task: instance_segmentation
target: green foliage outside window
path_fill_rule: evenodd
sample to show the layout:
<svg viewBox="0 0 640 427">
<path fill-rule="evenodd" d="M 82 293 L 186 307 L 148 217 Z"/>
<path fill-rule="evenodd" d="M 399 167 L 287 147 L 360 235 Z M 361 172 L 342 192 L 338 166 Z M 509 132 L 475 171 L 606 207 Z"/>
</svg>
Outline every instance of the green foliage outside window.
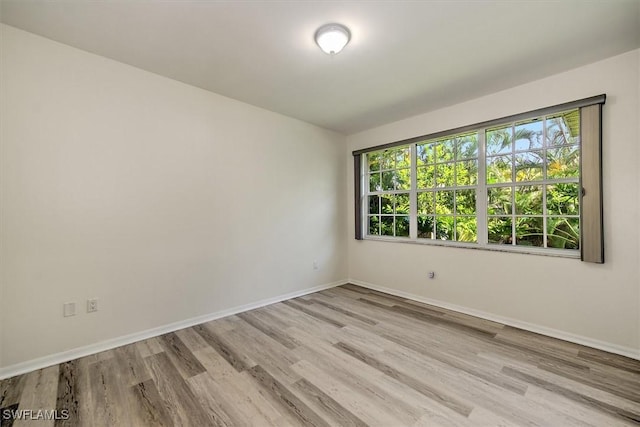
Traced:
<svg viewBox="0 0 640 427">
<path fill-rule="evenodd" d="M 475 218 L 475 187 L 478 182 L 478 144 L 477 133 L 474 132 L 416 144 L 418 203 L 418 238 L 472 242 L 477 242 L 477 222 Z"/>
<path fill-rule="evenodd" d="M 495 244 L 571 249 L 579 249 L 580 241 L 579 177 L 580 173 L 579 114 L 577 110 L 484 130 L 484 135 L 474 132 L 456 135 L 383 150 L 367 154 L 368 205 L 367 212 L 368 235 L 380 236 L 411 237 L 411 197 L 415 198 L 415 222 L 417 229 L 414 234 L 418 239 L 434 239 L 476 243 L 480 240 Z M 486 223 L 478 224 L 478 206 L 486 207 Z M 479 154 L 479 136 L 484 136 L 484 153 Z M 412 188 L 412 174 L 415 170 L 415 188 Z M 479 195 L 486 195 L 486 201 L 478 200 Z M 413 148 L 416 162 L 411 163 Z M 484 161 L 482 173 L 478 161 Z M 479 230 L 486 234 L 479 239 Z M 479 182 L 481 172 L 484 182 Z"/>
<path fill-rule="evenodd" d="M 580 156 L 578 132 L 579 126 L 579 112 L 575 110 L 563 114 L 514 125 L 504 126 L 486 131 L 487 150 L 486 171 L 488 190 L 488 238 L 490 243 L 570 249 L 579 249 L 579 226 L 578 187 Z M 536 185 L 518 185 L 518 183 L 531 183 Z"/>
<path fill-rule="evenodd" d="M 410 209 L 409 192 L 411 185 L 411 151 L 409 147 L 401 147 L 372 153 L 367 156 L 368 162 L 369 191 L 382 193 L 369 196 L 368 211 L 368 234 L 373 235 L 403 237 L 409 237 L 410 219 Z"/>
</svg>

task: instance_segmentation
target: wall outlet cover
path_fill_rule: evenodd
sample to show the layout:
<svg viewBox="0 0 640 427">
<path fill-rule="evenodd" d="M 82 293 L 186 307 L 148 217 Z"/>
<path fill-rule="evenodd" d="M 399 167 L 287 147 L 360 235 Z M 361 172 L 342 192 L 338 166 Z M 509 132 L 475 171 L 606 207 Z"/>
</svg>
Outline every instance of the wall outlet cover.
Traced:
<svg viewBox="0 0 640 427">
<path fill-rule="evenodd" d="M 76 306 L 75 302 L 69 302 L 63 304 L 63 315 L 64 317 L 68 317 L 76 315 Z"/>
</svg>

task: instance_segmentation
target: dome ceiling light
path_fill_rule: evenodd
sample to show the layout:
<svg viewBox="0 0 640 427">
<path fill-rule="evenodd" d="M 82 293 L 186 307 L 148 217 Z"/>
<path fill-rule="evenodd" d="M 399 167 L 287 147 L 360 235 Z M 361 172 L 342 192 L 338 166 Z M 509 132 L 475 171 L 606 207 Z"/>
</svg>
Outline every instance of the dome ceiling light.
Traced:
<svg viewBox="0 0 640 427">
<path fill-rule="evenodd" d="M 315 32 L 315 40 L 319 47 L 326 53 L 330 55 L 334 55 L 340 52 L 348 43 L 351 35 L 349 29 L 343 25 L 334 23 L 332 24 L 328 24 L 321 27 Z"/>
</svg>

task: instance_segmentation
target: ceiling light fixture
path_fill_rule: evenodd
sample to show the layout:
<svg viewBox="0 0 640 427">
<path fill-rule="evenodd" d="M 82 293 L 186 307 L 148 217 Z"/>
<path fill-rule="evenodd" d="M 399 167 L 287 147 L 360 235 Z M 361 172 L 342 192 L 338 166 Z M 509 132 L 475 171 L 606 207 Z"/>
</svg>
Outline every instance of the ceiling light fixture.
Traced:
<svg viewBox="0 0 640 427">
<path fill-rule="evenodd" d="M 348 28 L 343 25 L 333 23 L 335 24 L 328 24 L 321 27 L 315 32 L 315 40 L 319 47 L 327 54 L 334 55 L 340 52 L 346 45 L 349 41 L 351 35 Z"/>
</svg>

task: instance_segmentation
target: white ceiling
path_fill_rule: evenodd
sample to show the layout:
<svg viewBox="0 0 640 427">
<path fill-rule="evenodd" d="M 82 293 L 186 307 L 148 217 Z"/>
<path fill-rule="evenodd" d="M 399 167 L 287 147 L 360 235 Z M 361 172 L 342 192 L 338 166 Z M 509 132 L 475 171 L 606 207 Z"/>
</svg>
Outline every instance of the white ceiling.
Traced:
<svg viewBox="0 0 640 427">
<path fill-rule="evenodd" d="M 57 41 L 267 109 L 348 134 L 507 88 L 640 47 L 640 0 L 547 0 L 511 1 L 503 0 L 381 1 L 321 1 L 93 0 L 1 0 L 1 19 L 5 23 Z M 337 21 L 351 28 L 352 40 L 343 52 L 333 57 L 324 54 L 314 43 L 313 34 L 320 25 Z"/>
</svg>

